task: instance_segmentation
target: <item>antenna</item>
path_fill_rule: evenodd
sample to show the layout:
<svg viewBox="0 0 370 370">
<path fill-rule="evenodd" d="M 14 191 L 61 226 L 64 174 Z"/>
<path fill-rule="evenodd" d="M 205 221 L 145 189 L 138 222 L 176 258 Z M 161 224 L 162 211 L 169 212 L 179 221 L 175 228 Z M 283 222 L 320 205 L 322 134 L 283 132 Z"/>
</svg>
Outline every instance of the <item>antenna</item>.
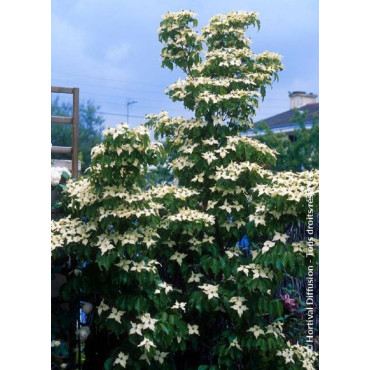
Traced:
<svg viewBox="0 0 370 370">
<path fill-rule="evenodd" d="M 126 103 L 127 111 L 127 116 L 126 114 L 127 119 L 127 123 L 129 123 L 129 106 L 133 104 L 138 103 L 137 101 L 129 101 Z"/>
</svg>

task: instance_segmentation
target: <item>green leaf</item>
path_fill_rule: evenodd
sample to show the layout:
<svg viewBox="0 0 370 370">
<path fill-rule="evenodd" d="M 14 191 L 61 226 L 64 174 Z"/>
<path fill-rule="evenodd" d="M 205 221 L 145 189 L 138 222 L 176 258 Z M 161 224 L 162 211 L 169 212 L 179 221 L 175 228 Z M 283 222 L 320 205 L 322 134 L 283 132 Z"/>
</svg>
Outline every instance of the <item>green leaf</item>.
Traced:
<svg viewBox="0 0 370 370">
<path fill-rule="evenodd" d="M 113 363 L 115 359 L 111 357 L 107 359 L 104 364 L 104 370 L 111 370 L 113 367 Z"/>
</svg>

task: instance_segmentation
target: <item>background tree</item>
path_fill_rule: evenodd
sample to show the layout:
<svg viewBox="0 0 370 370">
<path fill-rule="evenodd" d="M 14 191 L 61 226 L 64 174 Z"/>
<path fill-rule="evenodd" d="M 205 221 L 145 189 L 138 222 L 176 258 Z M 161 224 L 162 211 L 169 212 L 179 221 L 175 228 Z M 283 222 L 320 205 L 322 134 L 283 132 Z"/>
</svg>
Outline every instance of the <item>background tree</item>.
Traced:
<svg viewBox="0 0 370 370">
<path fill-rule="evenodd" d="M 90 99 L 85 103 L 80 104 L 79 111 L 79 151 L 80 155 L 79 158 L 82 163 L 82 170 L 85 170 L 91 164 L 91 149 L 96 145 L 100 143 L 102 139 L 101 133 L 104 127 L 104 120 L 98 113 L 100 107 L 95 105 Z M 60 146 L 72 146 L 72 129 L 71 125 L 65 125 L 53 124 L 51 127 L 51 141 L 53 145 Z M 58 96 L 51 101 L 51 114 L 57 116 L 72 116 L 72 104 L 67 102 L 60 102 Z M 61 155 L 53 154 L 53 158 L 63 158 L 70 159 L 70 157 Z"/>
<path fill-rule="evenodd" d="M 167 164 L 163 164 L 165 165 L 159 165 L 149 170 L 146 176 L 148 183 L 150 186 L 154 186 L 166 183 L 171 183 L 174 179 L 172 171 L 169 170 Z"/>
<path fill-rule="evenodd" d="M 295 109 L 295 116 L 289 121 L 292 123 L 298 123 L 299 127 L 293 132 L 294 139 L 290 140 L 286 134 L 282 133 L 274 133 L 266 123 L 262 122 L 255 126 L 255 132 L 258 136 L 258 140 L 266 144 L 271 148 L 276 150 L 279 154 L 276 163 L 272 168 L 278 171 L 301 171 L 306 170 L 319 169 L 319 118 L 314 115 L 312 128 L 306 128 L 305 123 L 306 121 L 307 111 L 301 112 Z"/>
</svg>

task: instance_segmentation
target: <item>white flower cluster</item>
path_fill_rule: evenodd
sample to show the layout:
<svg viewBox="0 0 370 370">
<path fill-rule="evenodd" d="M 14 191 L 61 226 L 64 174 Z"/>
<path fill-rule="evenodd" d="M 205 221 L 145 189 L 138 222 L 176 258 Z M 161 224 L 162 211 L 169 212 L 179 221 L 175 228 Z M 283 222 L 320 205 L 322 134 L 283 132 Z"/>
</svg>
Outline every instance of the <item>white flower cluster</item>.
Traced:
<svg viewBox="0 0 370 370">
<path fill-rule="evenodd" d="M 108 128 L 103 131 L 103 135 L 108 138 L 112 138 L 114 141 L 114 146 L 107 146 L 103 143 L 94 147 L 91 152 L 92 159 L 94 159 L 98 156 L 104 154 L 116 154 L 120 156 L 122 152 L 130 154 L 135 151 L 143 152 L 147 154 L 151 151 L 157 153 L 161 151 L 163 147 L 162 143 L 158 142 L 153 143 L 149 141 L 147 144 L 143 144 L 143 138 L 149 139 L 149 131 L 146 127 L 141 125 L 132 129 L 128 128 L 127 124 L 121 124 L 114 128 Z M 93 172 L 100 172 L 102 168 L 100 162 L 90 167 Z M 109 164 L 105 163 L 104 168 L 112 167 L 116 166 L 116 162 L 112 160 Z M 121 167 L 126 166 L 132 162 L 132 160 L 122 161 L 121 157 Z M 137 158 L 135 158 L 132 164 L 138 167 L 139 163 Z M 119 140 L 115 139 L 119 138 Z"/>
<path fill-rule="evenodd" d="M 154 342 L 145 337 L 142 331 L 147 329 L 154 332 L 155 328 L 155 325 L 158 320 L 151 317 L 150 313 L 146 313 L 139 316 L 138 315 L 138 319 L 142 322 L 139 323 L 131 322 L 131 327 L 128 335 L 132 335 L 136 334 L 143 337 L 143 340 L 136 346 L 140 347 L 144 347 L 145 351 L 140 358 L 142 360 L 146 360 L 150 364 L 149 359 L 147 355 L 151 347 L 156 347 Z M 161 352 L 157 350 L 156 354 L 154 359 L 162 364 L 164 359 L 168 353 Z"/>
<path fill-rule="evenodd" d="M 238 229 L 245 226 L 246 224 L 247 223 L 243 220 L 236 220 L 234 221 L 227 221 L 221 224 L 220 226 L 224 228 L 229 232 L 231 228 L 236 228 Z"/>
<path fill-rule="evenodd" d="M 187 10 L 183 10 L 179 12 L 168 12 L 163 15 L 162 16 L 162 20 L 166 20 L 170 19 L 171 20 L 178 21 L 184 18 L 185 17 L 194 18 L 198 15 L 193 11 Z"/>
<path fill-rule="evenodd" d="M 102 132 L 103 136 L 113 135 L 113 139 L 114 139 L 120 135 L 122 135 L 126 133 L 129 129 L 129 127 L 127 123 L 121 123 L 115 128 L 111 128 L 109 127 Z"/>
<path fill-rule="evenodd" d="M 253 190 L 258 192 L 258 196 L 265 194 L 271 197 L 284 196 L 288 196 L 288 200 L 298 202 L 302 199 L 305 199 L 310 196 L 318 194 L 319 190 L 319 172 L 315 170 L 311 172 L 305 171 L 300 173 L 282 172 L 275 174 L 266 172 L 267 176 L 271 180 L 271 184 L 258 184 Z"/>
<path fill-rule="evenodd" d="M 122 269 L 127 272 L 129 271 L 133 271 L 139 273 L 143 271 L 151 272 L 156 273 L 158 272 L 156 267 L 155 265 L 161 264 L 156 260 L 149 260 L 146 262 L 144 261 L 138 262 L 126 259 L 123 259 L 118 263 L 115 265 L 119 267 Z"/>
<path fill-rule="evenodd" d="M 108 251 L 115 248 L 114 242 L 115 243 L 119 242 L 118 241 L 118 237 L 114 235 L 113 236 L 105 235 L 107 234 L 102 234 L 98 236 L 98 240 L 96 244 L 94 245 L 97 246 L 101 251 L 102 255 L 103 255 Z"/>
<path fill-rule="evenodd" d="M 229 77 L 222 78 L 200 77 L 191 78 L 189 76 L 184 79 L 180 79 L 175 83 L 168 87 L 168 91 L 179 89 L 183 90 L 187 87 L 196 87 L 206 85 L 221 87 L 228 87 L 232 84 L 237 83 L 250 83 L 250 80 L 247 78 L 235 78 Z"/>
<path fill-rule="evenodd" d="M 114 362 L 113 365 L 115 365 L 117 364 L 123 367 L 124 368 L 126 368 L 127 360 L 129 359 L 129 355 L 126 355 L 122 352 L 120 352 Z"/>
<path fill-rule="evenodd" d="M 203 290 L 203 291 L 207 296 L 209 300 L 213 298 L 214 297 L 219 299 L 218 290 L 219 285 L 203 284 L 205 285 L 199 286 L 199 288 Z"/>
<path fill-rule="evenodd" d="M 273 247 L 275 246 L 275 242 L 273 241 L 265 241 L 263 246 L 262 249 L 262 254 L 266 253 L 267 252 Z"/>
<path fill-rule="evenodd" d="M 195 282 L 199 283 L 200 282 L 200 278 L 204 276 L 203 274 L 199 273 L 194 273 L 192 270 L 190 278 L 188 280 L 189 284 L 191 282 Z"/>
<path fill-rule="evenodd" d="M 161 54 L 161 56 L 164 61 L 168 60 L 176 63 L 177 60 L 187 58 L 193 59 L 197 61 L 199 57 L 199 53 L 202 49 L 201 43 L 202 37 L 192 28 L 187 23 L 194 23 L 195 13 L 187 11 L 182 11 L 177 13 L 169 12 L 162 19 L 161 25 L 158 31 L 160 40 L 162 41 L 163 47 Z"/>
<path fill-rule="evenodd" d="M 290 206 L 286 208 L 283 212 L 279 212 L 275 210 L 271 210 L 266 208 L 266 205 L 261 202 L 257 203 L 256 204 L 255 214 L 253 214 L 249 215 L 249 219 L 250 221 L 255 223 L 256 227 L 260 224 L 262 225 L 266 225 L 266 221 L 265 220 L 266 214 L 270 214 L 271 215 L 278 220 L 282 215 L 282 214 L 289 215 L 297 215 L 297 212 L 294 206 Z"/>
<path fill-rule="evenodd" d="M 68 244 L 77 243 L 87 244 L 91 235 L 91 230 L 96 230 L 96 222 L 91 222 L 83 223 L 81 220 L 75 219 L 70 216 L 57 221 L 53 220 L 51 222 L 51 250 L 53 251 L 55 248 L 67 246 Z"/>
<path fill-rule="evenodd" d="M 216 14 L 210 19 L 210 23 L 213 27 L 222 26 L 221 28 L 227 27 L 227 30 L 231 26 L 235 24 L 242 24 L 243 29 L 247 25 L 252 24 L 258 20 L 259 14 L 258 12 L 235 11 L 231 11 L 226 14 Z"/>
<path fill-rule="evenodd" d="M 282 322 L 278 321 L 267 326 L 265 334 L 273 334 L 277 340 L 278 337 L 282 337 L 285 338 L 285 336 L 283 332 L 283 326 Z"/>
<path fill-rule="evenodd" d="M 183 187 L 163 185 L 164 186 L 161 186 L 155 187 L 149 190 L 149 192 L 152 196 L 154 198 L 164 198 L 166 195 L 171 194 L 176 198 L 178 199 L 185 200 L 188 198 L 199 194 L 197 191 Z"/>
<path fill-rule="evenodd" d="M 151 317 L 150 313 L 146 313 L 138 317 L 141 321 L 143 326 L 142 327 L 143 330 L 148 329 L 152 331 L 156 330 L 155 329 L 155 325 L 158 320 L 158 319 L 151 318 Z"/>
<path fill-rule="evenodd" d="M 165 294 L 167 295 L 169 292 L 174 290 L 172 285 L 165 282 L 161 282 L 163 283 L 159 283 L 158 286 L 159 287 L 163 289 L 164 289 Z M 156 289 L 154 293 L 154 294 L 158 294 L 160 293 L 160 289 Z"/>
<path fill-rule="evenodd" d="M 161 57 L 177 64 L 178 59 L 183 59 L 184 63 L 193 54 L 190 45 L 200 45 L 201 41 L 205 41 L 207 45 L 207 50 L 204 61 L 200 61 L 199 54 L 200 49 L 195 48 L 193 53 L 199 55 L 191 67 L 191 75 L 171 85 L 166 91 L 173 100 L 184 100 L 188 97 L 195 98 L 196 108 L 204 104 L 223 104 L 227 102 L 237 101 L 246 104 L 252 112 L 258 106 L 259 86 L 271 83 L 272 76 L 282 69 L 279 56 L 274 53 L 263 52 L 259 55 L 252 53 L 249 47 L 250 41 L 245 35 L 245 29 L 250 25 L 259 25 L 257 13 L 240 11 L 217 15 L 211 19 L 209 26 L 202 28 L 203 36 L 198 35 L 182 22 L 187 18 L 181 12 L 174 15 L 171 12 L 161 26 L 159 33 L 167 36 L 161 39 L 164 45 Z M 235 119 L 241 120 L 239 108 L 234 109 Z M 216 77 L 220 68 L 227 72 L 222 74 L 222 78 Z"/>
<path fill-rule="evenodd" d="M 186 311 L 186 304 L 188 303 L 184 302 L 179 302 L 176 300 L 175 304 L 170 308 L 175 309 L 180 309 L 184 311 L 185 313 Z"/>
<path fill-rule="evenodd" d="M 242 253 L 239 247 L 235 246 L 236 247 L 230 248 L 231 249 L 225 251 L 225 252 L 229 259 L 234 258 L 232 257 L 237 257 L 242 256 Z"/>
<path fill-rule="evenodd" d="M 125 311 L 121 311 L 114 307 L 112 307 L 111 312 L 108 316 L 107 319 L 112 319 L 118 322 L 119 323 L 121 323 L 121 318 L 125 313 Z"/>
<path fill-rule="evenodd" d="M 235 347 L 236 348 L 241 351 L 242 351 L 242 350 L 241 346 L 240 346 L 237 338 L 235 337 L 231 343 L 230 342 L 229 348 Z"/>
<path fill-rule="evenodd" d="M 309 370 L 315 370 L 314 364 L 315 364 L 318 358 L 318 353 L 312 350 L 305 346 L 299 345 L 300 344 L 291 345 L 290 342 L 286 342 L 288 347 L 282 351 L 277 351 L 277 356 L 284 357 L 286 365 L 290 362 L 294 364 L 295 362 L 293 356 L 295 355 L 302 364 L 302 368 Z"/>
<path fill-rule="evenodd" d="M 260 326 L 256 325 L 254 325 L 254 326 L 248 329 L 247 332 L 252 332 L 253 334 L 256 338 L 256 339 L 262 334 L 263 336 L 264 332 L 261 328 Z"/>
<path fill-rule="evenodd" d="M 290 237 L 286 234 L 280 233 L 276 231 L 275 230 L 274 238 L 273 236 L 273 241 L 278 241 L 284 244 L 288 241 L 286 240 Z"/>
<path fill-rule="evenodd" d="M 239 67 L 241 70 L 245 64 L 245 61 L 254 59 L 255 55 L 248 47 L 236 49 L 237 48 L 224 48 L 221 50 L 214 49 L 207 52 L 205 59 L 203 63 L 192 68 L 192 69 L 197 71 L 199 74 L 207 71 L 213 67 L 225 67 L 226 70 L 230 67 Z M 254 80 L 259 74 L 248 72 L 243 78 L 243 80 L 253 85 L 255 84 Z"/>
<path fill-rule="evenodd" d="M 106 186 L 104 189 L 103 196 L 102 194 L 102 199 L 114 198 L 116 197 L 122 199 L 126 202 L 130 204 L 135 202 L 142 201 L 150 200 L 150 194 L 141 191 L 138 187 L 134 186 L 132 190 L 134 191 L 127 191 L 125 187 L 121 186 Z"/>
<path fill-rule="evenodd" d="M 234 296 L 236 297 L 232 297 L 229 302 L 234 304 L 231 308 L 237 311 L 239 316 L 240 317 L 241 317 L 244 311 L 248 310 L 248 307 L 243 304 L 246 300 L 244 297 Z"/>
<path fill-rule="evenodd" d="M 252 215 L 253 214 L 249 215 L 249 220 L 252 222 L 254 222 L 255 226 L 262 225 L 266 225 L 265 216 L 265 214 L 260 214 Z"/>
<path fill-rule="evenodd" d="M 76 207 L 77 209 L 81 209 L 86 206 L 89 206 L 95 203 L 98 199 L 93 186 L 88 178 L 82 178 L 76 181 L 68 180 L 67 185 L 64 191 L 68 196 L 71 200 L 68 206 L 69 208 Z"/>
<path fill-rule="evenodd" d="M 140 242 L 146 245 L 148 248 L 156 243 L 159 238 L 159 236 L 155 229 L 149 227 L 145 227 L 141 229 L 141 233 L 136 230 L 132 231 L 128 231 L 125 233 L 116 235 L 117 239 L 121 244 L 122 246 L 127 245 L 135 245 L 139 243 Z"/>
<path fill-rule="evenodd" d="M 273 334 L 276 338 L 281 337 L 285 338 L 285 336 L 283 332 L 283 327 L 281 322 L 276 322 L 271 324 L 270 324 L 266 327 L 266 331 L 263 330 L 260 326 L 256 325 L 255 325 L 247 330 L 247 332 L 252 332 L 256 339 L 261 335 Z"/>
<path fill-rule="evenodd" d="M 259 174 L 261 177 L 265 175 L 266 171 L 256 163 L 252 163 L 248 161 L 240 162 L 241 163 L 233 162 L 229 163 L 226 167 L 222 166 L 217 167 L 214 177 L 216 181 L 220 179 L 230 180 L 236 182 L 241 174 L 247 171 L 253 171 Z"/>
<path fill-rule="evenodd" d="M 208 91 L 205 91 L 201 93 L 196 97 L 196 101 L 199 102 L 203 101 L 207 103 L 217 104 L 225 101 L 236 100 L 246 100 L 250 102 L 257 107 L 258 105 L 257 100 L 252 98 L 256 98 L 260 97 L 260 93 L 256 91 L 247 91 L 239 89 L 235 89 L 229 93 L 223 94 L 218 94 L 212 93 Z"/>
<path fill-rule="evenodd" d="M 238 212 L 242 211 L 244 207 L 239 203 L 237 201 L 231 202 L 233 203 L 229 203 L 227 202 L 229 201 L 225 200 L 223 205 L 218 207 L 220 208 L 219 209 L 225 210 L 227 213 L 231 214 L 233 209 L 234 209 Z"/>
<path fill-rule="evenodd" d="M 187 154 L 192 154 L 195 148 L 199 146 L 199 144 L 198 143 L 194 143 L 191 139 L 185 139 L 182 146 L 180 147 L 179 147 L 178 151 Z"/>
<path fill-rule="evenodd" d="M 129 136 L 136 137 L 137 141 L 141 141 L 140 137 L 145 136 L 149 136 L 149 131 L 145 126 L 141 125 L 138 126 L 132 129 L 130 129 L 127 123 L 121 123 L 115 128 L 108 128 L 103 131 L 103 136 L 107 137 L 107 136 L 111 135 L 113 139 L 115 139 L 120 136 L 129 134 Z"/>
<path fill-rule="evenodd" d="M 222 196 L 231 195 L 235 195 L 244 194 L 246 197 L 248 194 L 246 190 L 246 189 L 240 186 L 236 186 L 235 188 L 228 188 L 223 186 L 219 186 L 215 185 L 215 186 L 209 188 L 213 192 L 218 192 L 222 194 Z M 207 209 L 212 209 L 219 202 L 215 201 L 209 201 L 208 204 Z"/>
<path fill-rule="evenodd" d="M 274 52 L 264 51 L 256 56 L 256 59 L 259 61 L 263 61 L 267 59 L 271 60 L 280 61 L 281 61 L 282 57 L 282 56 Z"/>
<path fill-rule="evenodd" d="M 309 252 L 309 242 L 306 240 L 302 241 L 292 243 L 293 251 L 294 253 L 299 252 L 305 255 Z M 315 238 L 312 238 L 311 240 L 313 245 L 316 247 L 320 246 L 319 245 L 319 240 Z"/>
<path fill-rule="evenodd" d="M 253 274 L 253 279 L 260 278 L 267 278 L 271 280 L 272 280 L 274 275 L 272 271 L 257 264 L 253 264 L 246 265 L 242 265 L 238 267 L 237 272 L 241 272 L 245 273 L 245 275 L 249 276 L 249 271 L 251 270 Z"/>
<path fill-rule="evenodd" d="M 108 251 L 115 248 L 115 246 L 119 244 L 123 246 L 128 245 L 137 245 L 138 243 L 142 243 L 148 248 L 156 244 L 159 237 L 155 229 L 148 227 L 142 229 L 140 233 L 137 231 L 128 231 L 123 234 L 112 234 L 108 235 L 103 233 L 98 236 L 98 241 L 94 244 L 101 250 L 103 254 Z M 128 262 L 126 259 L 124 263 L 125 267 Z"/>
<path fill-rule="evenodd" d="M 160 362 L 158 363 L 163 364 L 164 360 L 164 359 L 168 354 L 168 352 L 162 352 L 158 350 L 156 350 L 156 352 L 153 358 L 154 360 Z"/>
<path fill-rule="evenodd" d="M 215 156 L 215 152 L 211 151 L 207 151 L 207 152 L 202 153 L 202 157 L 207 161 L 208 165 L 212 163 L 214 161 L 218 159 L 216 155 Z"/>
<path fill-rule="evenodd" d="M 253 260 L 260 252 L 263 254 L 267 252 L 272 248 L 275 246 L 276 242 L 280 242 L 284 244 L 286 243 L 289 236 L 286 234 L 280 233 L 276 231 L 272 240 L 273 241 L 270 241 L 266 240 L 263 245 L 263 247 L 259 250 L 252 251 Z M 250 218 L 252 216 L 252 220 L 256 222 L 257 222 L 258 225 L 258 220 L 256 221 L 256 217 L 259 217 L 257 216 L 251 215 Z"/>
<path fill-rule="evenodd" d="M 155 347 L 157 346 L 153 343 L 154 342 L 148 339 L 149 338 L 144 337 L 144 338 L 140 344 L 138 344 L 138 347 L 140 347 L 144 346 L 146 352 L 145 353 L 146 355 L 148 351 L 149 351 L 151 347 Z"/>
<path fill-rule="evenodd" d="M 185 157 L 183 156 L 179 156 L 171 161 L 170 168 L 175 169 L 181 170 L 187 167 L 191 169 L 194 165 L 194 163 L 189 160 Z"/>
<path fill-rule="evenodd" d="M 200 253 L 200 251 L 199 246 L 203 244 L 213 244 L 215 238 L 213 236 L 205 235 L 202 240 L 196 237 L 193 237 L 188 240 L 188 244 L 190 245 L 189 250 L 196 251 L 194 252 Z"/>
<path fill-rule="evenodd" d="M 208 225 L 214 224 L 215 220 L 214 216 L 208 214 L 197 210 L 192 210 L 188 208 L 182 208 L 180 209 L 179 209 L 177 214 L 168 216 L 164 221 L 162 227 L 167 225 L 168 222 L 183 221 L 199 223 L 204 223 Z"/>
<path fill-rule="evenodd" d="M 104 298 L 99 305 L 98 307 L 97 305 L 97 309 L 99 316 L 101 315 L 103 311 L 105 311 L 109 310 L 109 306 L 104 302 Z"/>
<path fill-rule="evenodd" d="M 188 334 L 190 335 L 194 335 L 192 334 L 200 336 L 199 331 L 199 326 L 197 325 L 192 325 L 188 324 Z"/>
<path fill-rule="evenodd" d="M 170 117 L 168 111 L 163 111 L 158 114 L 150 114 L 145 117 L 150 120 L 151 124 L 153 127 L 154 131 L 162 134 L 165 133 L 167 135 L 173 136 L 174 143 L 178 142 L 179 146 L 183 144 L 184 136 L 189 133 L 194 129 L 205 127 L 208 123 L 206 121 L 191 119 L 186 119 L 182 117 Z"/>
<path fill-rule="evenodd" d="M 65 167 L 51 167 L 51 185 L 53 185 L 54 186 L 59 184 L 63 172 L 65 172 L 69 175 L 67 176 L 71 176 L 71 172 Z"/>
<path fill-rule="evenodd" d="M 105 153 L 106 149 L 105 145 L 103 144 L 99 144 L 91 149 L 91 159 L 93 159 L 97 157 L 97 156 Z M 104 132 L 103 130 L 103 134 L 104 136 Z"/>
<path fill-rule="evenodd" d="M 176 252 L 170 257 L 170 260 L 173 260 L 176 261 L 181 267 L 183 259 L 188 256 L 186 255 L 188 254 Z"/>
<path fill-rule="evenodd" d="M 109 250 L 115 248 L 115 246 L 119 244 L 123 246 L 128 245 L 135 245 L 140 242 L 144 244 L 148 248 L 157 243 L 159 236 L 154 229 L 150 228 L 144 228 L 140 234 L 138 231 L 129 231 L 123 234 L 114 233 L 109 235 L 104 233 L 98 236 L 98 240 L 94 245 L 100 248 L 103 254 Z"/>
<path fill-rule="evenodd" d="M 247 145 L 264 154 L 268 154 L 274 158 L 276 158 L 277 151 L 273 149 L 271 149 L 265 144 L 260 142 L 260 141 L 244 136 L 227 136 L 227 140 L 229 145 L 241 143 Z"/>
<path fill-rule="evenodd" d="M 170 26 L 171 31 L 176 31 L 176 34 L 173 34 L 167 41 L 163 41 L 164 49 L 162 50 L 161 57 L 163 58 L 167 57 L 172 58 L 177 58 L 186 56 L 186 50 L 183 49 L 188 45 L 190 40 L 194 42 L 200 41 L 200 37 L 192 29 L 187 27 L 185 28 L 180 25 L 175 25 Z M 178 52 L 175 53 L 171 53 L 174 49 Z M 168 27 L 166 31 L 169 31 Z M 181 51 L 176 50 L 177 48 Z M 173 50 L 168 50 L 171 48 Z M 163 27 L 160 28 L 163 30 Z"/>
<path fill-rule="evenodd" d="M 164 207 L 164 206 L 160 204 L 152 201 L 145 205 L 135 207 L 133 206 L 129 206 L 122 204 L 114 209 L 105 209 L 102 207 L 99 208 L 99 214 L 100 212 L 99 221 L 110 216 L 127 219 L 131 217 L 135 217 L 135 219 L 139 218 L 142 216 L 150 217 L 148 216 L 159 216 L 158 210 Z"/>
<path fill-rule="evenodd" d="M 175 83 L 171 85 L 167 88 L 165 92 L 175 99 L 182 100 L 188 95 L 194 95 L 194 88 L 197 88 L 198 86 L 202 86 L 202 90 L 208 89 L 209 90 L 214 90 L 220 87 L 223 87 L 229 89 L 236 86 L 240 89 L 244 88 L 247 89 L 248 85 L 256 85 L 252 82 L 246 77 L 240 78 L 227 77 L 223 78 L 216 78 L 204 77 L 192 78 L 188 77 L 185 79 L 180 79 Z"/>
<path fill-rule="evenodd" d="M 131 130 L 137 134 L 136 136 L 149 136 L 150 134 L 149 130 L 144 126 L 142 125 L 140 125 L 136 127 Z M 139 141 L 141 141 L 141 138 L 138 138 Z"/>
</svg>

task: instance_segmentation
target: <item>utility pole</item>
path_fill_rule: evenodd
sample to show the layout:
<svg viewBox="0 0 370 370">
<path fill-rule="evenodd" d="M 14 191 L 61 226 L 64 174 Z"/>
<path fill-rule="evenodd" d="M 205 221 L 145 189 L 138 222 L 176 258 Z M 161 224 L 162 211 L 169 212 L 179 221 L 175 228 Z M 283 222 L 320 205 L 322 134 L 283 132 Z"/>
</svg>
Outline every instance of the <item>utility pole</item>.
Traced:
<svg viewBox="0 0 370 370">
<path fill-rule="evenodd" d="M 129 106 L 133 104 L 138 103 L 137 101 L 129 101 L 126 103 L 127 109 L 127 116 L 126 114 L 127 118 L 127 124 L 129 121 Z"/>
</svg>

